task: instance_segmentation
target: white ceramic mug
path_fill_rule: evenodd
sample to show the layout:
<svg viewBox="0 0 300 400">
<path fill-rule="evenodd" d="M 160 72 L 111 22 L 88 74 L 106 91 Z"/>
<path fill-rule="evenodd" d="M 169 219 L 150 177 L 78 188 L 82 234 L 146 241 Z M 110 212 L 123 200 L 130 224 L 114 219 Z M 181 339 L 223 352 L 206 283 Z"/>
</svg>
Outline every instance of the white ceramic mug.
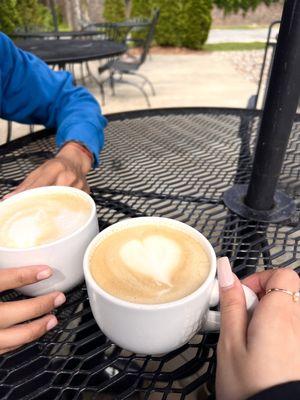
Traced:
<svg viewBox="0 0 300 400">
<path fill-rule="evenodd" d="M 210 243 L 203 235 L 193 228 L 185 224 L 175 220 L 157 217 L 141 217 L 129 220 L 125 220 L 105 229 L 96 236 L 87 249 L 84 258 L 84 273 L 92 312 L 98 325 L 105 335 L 111 339 L 114 343 L 127 350 L 142 354 L 159 354 L 171 351 L 185 344 L 199 331 L 209 331 L 220 330 L 220 313 L 209 309 L 219 303 L 219 292 L 218 283 L 216 279 L 216 255 Z M 198 289 L 191 294 L 178 300 L 167 303 L 150 305 L 130 303 L 105 292 L 95 281 L 92 276 L 89 263 L 91 254 L 97 245 L 113 230 L 117 228 L 122 229 L 145 224 L 146 223 L 168 226 L 181 229 L 194 238 L 202 245 L 210 260 L 210 271 L 206 280 Z M 248 310 L 253 309 L 257 302 L 257 297 L 250 289 L 243 286 Z"/>
<path fill-rule="evenodd" d="M 83 261 L 84 253 L 88 245 L 99 231 L 95 204 L 92 198 L 84 192 L 78 189 L 61 186 L 52 186 L 33 189 L 17 194 L 6 200 L 0 205 L 6 207 L 24 198 L 28 198 L 32 197 L 33 201 L 36 195 L 51 193 L 64 193 L 79 196 L 90 204 L 91 210 L 90 215 L 84 224 L 77 230 L 71 234 L 53 242 L 25 249 L 11 248 L 0 247 L 0 268 L 9 268 L 26 266 L 31 265 L 48 265 L 53 269 L 53 274 L 50 278 L 43 281 L 22 287 L 17 289 L 22 293 L 29 296 L 36 296 L 48 293 L 57 290 L 65 292 L 71 289 L 83 281 Z"/>
</svg>

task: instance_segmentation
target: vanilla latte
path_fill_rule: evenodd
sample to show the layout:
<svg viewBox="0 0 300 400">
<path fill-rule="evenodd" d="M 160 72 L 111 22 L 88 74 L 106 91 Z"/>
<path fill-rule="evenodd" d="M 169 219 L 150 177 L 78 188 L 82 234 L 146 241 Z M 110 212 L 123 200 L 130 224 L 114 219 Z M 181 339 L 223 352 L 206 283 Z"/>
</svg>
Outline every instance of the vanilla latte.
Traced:
<svg viewBox="0 0 300 400">
<path fill-rule="evenodd" d="M 87 221 L 91 214 L 91 206 L 85 199 L 78 195 L 61 191 L 56 193 L 42 193 L 20 198 L 16 201 L 12 198 L 1 203 L 0 208 L 0 247 L 24 249 L 50 243 L 67 236 L 78 230 Z"/>
<path fill-rule="evenodd" d="M 91 252 L 89 265 L 92 276 L 98 285 L 109 294 L 130 302 L 142 304 L 156 304 L 165 303 L 180 299 L 192 293 L 199 288 L 206 279 L 210 270 L 210 263 L 209 258 L 201 244 L 184 230 L 165 224 L 146 223 L 136 226 L 131 226 L 113 230 L 99 241 Z"/>
</svg>

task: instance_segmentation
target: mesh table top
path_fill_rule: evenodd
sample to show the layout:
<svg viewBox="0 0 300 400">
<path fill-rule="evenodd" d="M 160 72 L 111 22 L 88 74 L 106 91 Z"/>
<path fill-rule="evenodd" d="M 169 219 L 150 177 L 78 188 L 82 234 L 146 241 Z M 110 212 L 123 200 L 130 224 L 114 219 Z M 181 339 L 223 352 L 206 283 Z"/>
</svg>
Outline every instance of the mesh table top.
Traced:
<svg viewBox="0 0 300 400">
<path fill-rule="evenodd" d="M 46 63 L 51 64 L 80 63 L 86 61 L 96 60 L 118 56 L 124 53 L 127 49 L 126 45 L 109 40 L 91 40 L 69 39 L 55 39 L 51 40 L 37 39 L 26 39 L 24 40 L 18 40 L 14 43 L 22 49 L 32 53 L 44 60 Z"/>
<path fill-rule="evenodd" d="M 151 110 L 112 115 L 106 133 L 106 145 L 101 157 L 101 167 L 89 174 L 89 180 L 98 209 L 99 224 L 101 229 L 124 218 L 140 216 L 162 216 L 177 219 L 198 229 L 210 240 L 218 256 L 225 255 L 229 256 L 237 273 L 243 275 L 253 273 L 256 268 L 285 267 L 300 268 L 300 225 L 299 221 L 300 201 L 299 171 L 300 155 L 300 117 L 296 116 L 280 180 L 279 186 L 296 200 L 298 214 L 288 221 L 278 224 L 248 221 L 229 211 L 222 202 L 222 194 L 235 183 L 248 183 L 253 151 L 260 113 L 242 109 L 188 109 Z M 218 334 L 196 335 L 191 342 L 176 351 L 159 357 L 135 355 L 116 347 L 101 333 L 92 316 L 84 284 L 67 295 L 67 302 L 57 313 L 60 324 L 53 331 L 39 340 L 0 358 L 0 398 L 16 400 L 79 399 L 192 399 L 191 395 L 199 390 L 208 393 L 204 398 L 214 398 L 215 349 Z M 54 135 L 46 131 L 27 136 L 0 148 L 1 165 L 0 180 L 0 196 L 4 195 L 31 170 L 44 160 L 51 157 L 55 152 Z M 8 301 L 21 297 L 14 292 L 3 293 L 2 300 Z"/>
</svg>

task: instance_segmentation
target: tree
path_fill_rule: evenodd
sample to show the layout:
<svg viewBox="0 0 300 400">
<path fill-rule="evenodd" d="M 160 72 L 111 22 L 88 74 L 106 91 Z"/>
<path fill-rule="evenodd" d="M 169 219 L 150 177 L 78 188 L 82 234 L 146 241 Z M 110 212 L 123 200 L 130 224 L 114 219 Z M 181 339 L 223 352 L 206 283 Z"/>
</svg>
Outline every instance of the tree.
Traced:
<svg viewBox="0 0 300 400">
<path fill-rule="evenodd" d="M 104 7 L 104 11 L 103 15 L 106 21 L 109 22 L 120 22 L 125 20 L 125 1 L 123 0 L 105 0 Z"/>
</svg>

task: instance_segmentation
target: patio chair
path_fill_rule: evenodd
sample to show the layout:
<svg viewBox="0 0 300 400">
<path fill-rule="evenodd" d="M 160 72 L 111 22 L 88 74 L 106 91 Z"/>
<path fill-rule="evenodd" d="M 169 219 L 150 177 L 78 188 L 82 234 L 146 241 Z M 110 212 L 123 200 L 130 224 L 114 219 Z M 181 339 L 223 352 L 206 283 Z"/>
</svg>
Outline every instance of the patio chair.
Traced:
<svg viewBox="0 0 300 400">
<path fill-rule="evenodd" d="M 273 61 L 277 42 L 277 38 L 274 39 L 273 30 L 276 26 L 280 25 L 281 21 L 277 20 L 272 22 L 269 27 L 268 32 L 266 44 L 265 46 L 263 60 L 260 72 L 259 80 L 256 94 L 251 96 L 248 101 L 247 108 L 252 109 L 256 109 L 259 100 L 262 95 L 263 97 L 263 104 L 265 99 L 264 99 L 268 85 L 272 68 Z M 267 56 L 271 48 L 271 57 L 269 65 L 267 67 Z M 265 84 L 265 88 L 263 92 L 263 85 L 264 77 L 266 72 L 267 77 Z M 268 68 L 267 73 L 266 68 Z"/>
<path fill-rule="evenodd" d="M 141 45 L 142 49 L 140 56 L 132 61 L 127 61 L 120 58 L 113 62 L 110 67 L 110 75 L 109 79 L 113 94 L 115 96 L 115 84 L 117 83 L 128 84 L 133 86 L 140 90 L 144 97 L 147 103 L 148 107 L 152 107 L 151 106 L 147 92 L 144 89 L 144 85 L 148 84 L 150 88 L 153 95 L 155 95 L 155 91 L 153 86 L 150 80 L 145 76 L 138 72 L 137 72 L 146 60 L 149 52 L 152 41 L 154 37 L 155 29 L 159 16 L 159 10 L 156 10 L 154 14 L 153 18 L 149 26 L 148 31 L 144 40 L 138 39 L 137 43 Z M 140 85 L 139 83 L 123 79 L 124 75 L 137 77 L 142 79 L 142 83 Z M 133 39 L 129 39 L 128 41 L 137 42 Z M 115 76 L 119 74 L 119 77 Z"/>
</svg>

